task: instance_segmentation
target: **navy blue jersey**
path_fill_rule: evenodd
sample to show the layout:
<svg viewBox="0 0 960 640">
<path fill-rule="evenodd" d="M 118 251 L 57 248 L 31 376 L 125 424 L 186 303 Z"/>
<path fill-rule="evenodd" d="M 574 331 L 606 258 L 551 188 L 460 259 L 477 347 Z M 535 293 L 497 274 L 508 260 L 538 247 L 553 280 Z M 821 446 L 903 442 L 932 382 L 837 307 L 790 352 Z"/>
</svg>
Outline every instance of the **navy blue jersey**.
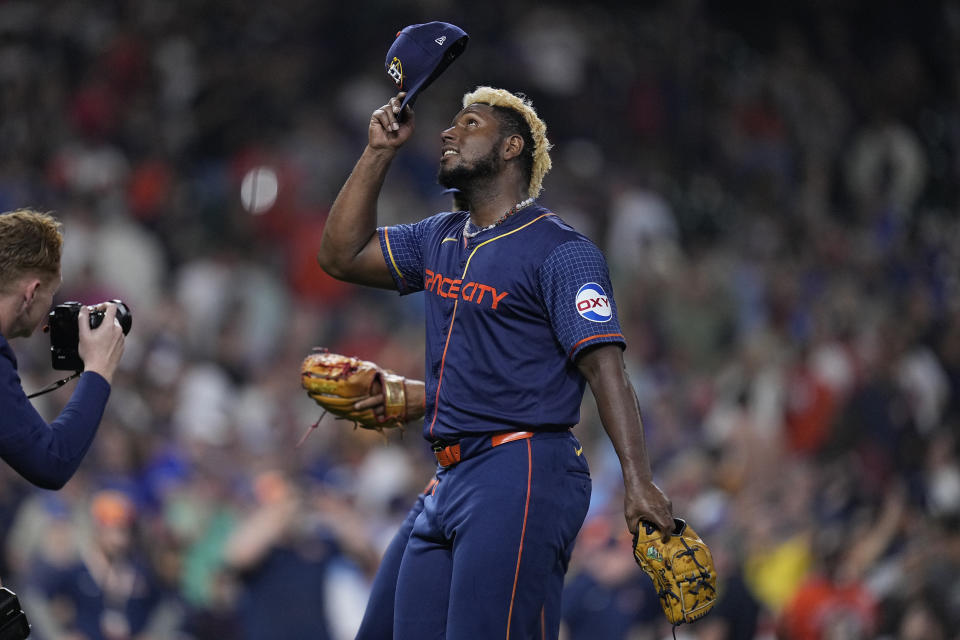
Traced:
<svg viewBox="0 0 960 640">
<path fill-rule="evenodd" d="M 381 248 L 401 294 L 424 291 L 426 316 L 426 405 L 424 435 L 428 440 L 455 440 L 464 435 L 510 430 L 551 431 L 566 429 L 576 424 L 586 382 L 573 363 L 577 354 L 587 346 L 602 343 L 624 344 L 605 260 L 599 248 L 545 208 L 535 204 L 521 210 L 496 227 L 467 240 L 462 232 L 469 212 L 440 213 L 416 223 L 378 228 Z"/>
</svg>

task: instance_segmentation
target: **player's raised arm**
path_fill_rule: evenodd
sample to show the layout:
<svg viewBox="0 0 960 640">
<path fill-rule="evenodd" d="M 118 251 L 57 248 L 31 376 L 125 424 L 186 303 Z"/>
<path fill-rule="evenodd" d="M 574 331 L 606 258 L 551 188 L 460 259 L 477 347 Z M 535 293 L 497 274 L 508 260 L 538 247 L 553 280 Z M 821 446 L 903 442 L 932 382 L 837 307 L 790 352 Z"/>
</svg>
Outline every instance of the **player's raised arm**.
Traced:
<svg viewBox="0 0 960 640">
<path fill-rule="evenodd" d="M 403 122 L 398 121 L 399 106 L 405 94 L 402 92 L 372 113 L 368 133 L 368 143 L 352 172 L 339 193 L 331 209 L 323 234 L 318 254 L 318 262 L 326 272 L 335 278 L 363 285 L 392 289 L 397 288 L 381 252 L 376 231 L 377 223 L 377 200 L 387 172 L 397 151 L 410 137 L 414 129 L 414 115 L 409 106 L 405 107 Z"/>
<path fill-rule="evenodd" d="M 586 350 L 576 361 L 577 366 L 586 379 L 595 397 L 602 424 L 613 444 L 620 461 L 624 478 L 625 492 L 625 516 L 630 531 L 635 532 L 640 520 L 651 522 L 667 537 L 673 528 L 672 504 L 653 482 L 647 454 L 637 398 L 625 370 L 621 348 L 617 345 L 603 344 Z"/>
</svg>

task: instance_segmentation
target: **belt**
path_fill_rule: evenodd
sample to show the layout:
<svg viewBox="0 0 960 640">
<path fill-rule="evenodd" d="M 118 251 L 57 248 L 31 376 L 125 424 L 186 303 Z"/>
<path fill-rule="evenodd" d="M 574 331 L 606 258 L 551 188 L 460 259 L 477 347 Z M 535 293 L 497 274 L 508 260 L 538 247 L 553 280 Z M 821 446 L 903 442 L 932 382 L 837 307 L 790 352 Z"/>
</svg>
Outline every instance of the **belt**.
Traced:
<svg viewBox="0 0 960 640">
<path fill-rule="evenodd" d="M 453 466 L 461 461 L 461 447 L 459 442 L 450 444 L 439 442 L 433 444 L 433 452 L 440 466 L 445 467 Z M 519 440 L 524 440 L 533 437 L 534 432 L 524 431 L 513 431 L 496 434 L 490 437 L 490 447 L 496 447 L 511 442 Z"/>
</svg>

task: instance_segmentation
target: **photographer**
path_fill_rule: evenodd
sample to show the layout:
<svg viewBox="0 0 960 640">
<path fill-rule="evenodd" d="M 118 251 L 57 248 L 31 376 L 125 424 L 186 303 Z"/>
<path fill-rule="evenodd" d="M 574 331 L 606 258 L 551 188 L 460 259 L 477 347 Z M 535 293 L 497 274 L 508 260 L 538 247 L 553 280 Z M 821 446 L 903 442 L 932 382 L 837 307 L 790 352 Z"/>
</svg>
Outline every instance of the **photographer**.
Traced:
<svg viewBox="0 0 960 640">
<path fill-rule="evenodd" d="M 7 340 L 31 335 L 47 316 L 55 293 L 61 283 L 61 261 L 62 237 L 59 222 L 50 215 L 29 210 L 18 210 L 0 215 L 0 457 L 21 475 L 35 485 L 47 489 L 59 489 L 72 477 L 90 446 L 100 422 L 110 391 L 110 385 L 124 348 L 124 333 L 116 319 L 117 307 L 114 303 L 105 303 L 97 308 L 106 312 L 101 323 L 95 330 L 90 328 L 91 307 L 82 306 L 78 315 L 79 331 L 78 350 L 84 370 L 68 404 L 57 418 L 48 425 L 31 404 L 21 385 L 15 356 Z"/>
</svg>

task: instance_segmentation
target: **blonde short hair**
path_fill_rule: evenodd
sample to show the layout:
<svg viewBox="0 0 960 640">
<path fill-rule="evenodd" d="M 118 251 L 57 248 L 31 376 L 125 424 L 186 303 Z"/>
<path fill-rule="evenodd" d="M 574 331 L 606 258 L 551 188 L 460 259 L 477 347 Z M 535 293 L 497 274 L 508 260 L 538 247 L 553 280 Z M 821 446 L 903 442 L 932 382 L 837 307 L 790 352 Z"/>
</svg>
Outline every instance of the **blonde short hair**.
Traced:
<svg viewBox="0 0 960 640">
<path fill-rule="evenodd" d="M 542 180 L 552 167 L 552 163 L 549 152 L 552 146 L 546 136 L 546 125 L 537 115 L 532 103 L 526 96 L 515 94 L 503 89 L 498 89 L 486 86 L 481 86 L 463 96 L 463 107 L 478 103 L 512 110 L 518 113 L 528 125 L 533 140 L 532 165 L 528 193 L 529 197 L 537 197 L 542 189 Z"/>
<path fill-rule="evenodd" d="M 55 278 L 60 272 L 62 242 L 61 224 L 52 215 L 28 209 L 20 209 L 14 211 L 0 214 L 0 289 L 4 289 L 24 276 L 33 274 Z"/>
</svg>

